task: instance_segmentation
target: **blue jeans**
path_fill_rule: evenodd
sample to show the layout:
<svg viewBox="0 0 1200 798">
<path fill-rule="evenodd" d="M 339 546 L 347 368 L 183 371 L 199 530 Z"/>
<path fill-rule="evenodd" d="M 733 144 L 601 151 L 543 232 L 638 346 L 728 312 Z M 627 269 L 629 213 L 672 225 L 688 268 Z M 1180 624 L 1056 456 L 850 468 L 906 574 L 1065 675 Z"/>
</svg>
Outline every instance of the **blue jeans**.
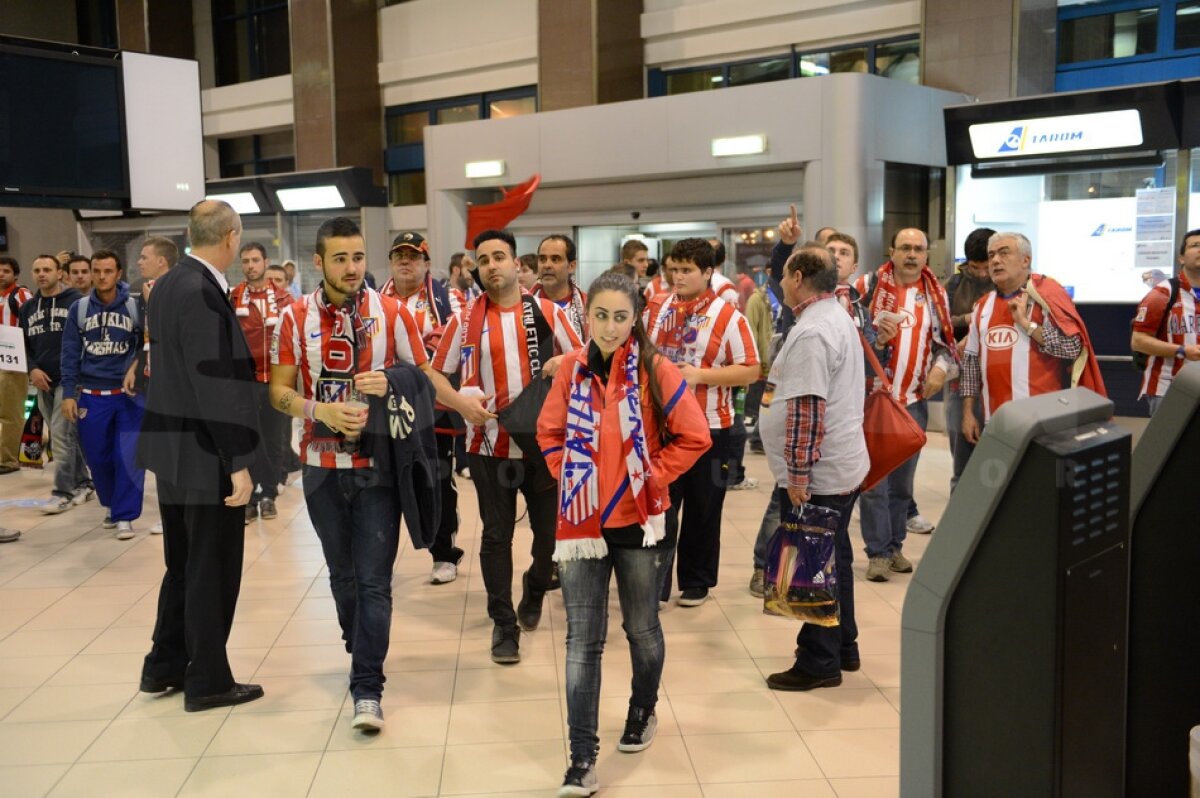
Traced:
<svg viewBox="0 0 1200 798">
<path fill-rule="evenodd" d="M 1149 414 L 1152 418 L 1155 415 L 1161 404 L 1163 397 L 1155 396 L 1146 396 L 1149 410 Z"/>
<path fill-rule="evenodd" d="M 958 391 L 953 389 L 958 387 L 957 382 L 947 384 L 944 394 L 944 402 L 946 421 L 946 429 L 953 462 L 953 468 L 950 484 L 952 493 L 975 447 L 962 435 L 963 409 L 963 400 Z M 982 430 L 984 424 L 982 402 L 982 397 L 976 397 L 974 414 Z"/>
<path fill-rule="evenodd" d="M 66 418 L 61 409 L 62 389 L 60 384 L 51 391 L 38 391 L 38 403 L 40 411 L 50 431 L 50 442 L 55 464 L 55 477 L 52 495 L 68 498 L 73 497 L 75 489 L 90 486 L 90 478 L 78 437 L 77 425 Z"/>
<path fill-rule="evenodd" d="M 320 540 L 329 572 L 331 588 L 346 649 L 352 656 L 350 691 L 355 700 L 380 698 L 385 680 L 383 668 L 389 645 L 392 598 L 391 578 L 399 540 L 399 509 L 393 486 L 372 469 L 329 469 L 304 465 L 303 482 L 309 516 Z"/>
<path fill-rule="evenodd" d="M 571 757 L 572 761 L 595 761 L 598 749 L 598 708 L 601 680 L 601 659 L 607 634 L 609 584 L 611 575 L 615 571 L 624 630 L 630 646 L 632 665 L 632 690 L 630 705 L 651 710 L 655 709 L 665 655 L 664 638 L 658 615 L 658 566 L 665 553 L 659 548 L 627 548 L 610 546 L 608 555 L 600 559 L 569 560 L 559 563 L 559 576 L 567 617 L 566 689 Z"/>
<path fill-rule="evenodd" d="M 796 661 L 794 667 L 812 676 L 827 677 L 840 675 L 842 659 L 859 659 L 854 601 L 854 587 L 852 567 L 853 551 L 848 532 L 849 522 L 855 501 L 860 494 L 856 491 L 845 495 L 815 495 L 809 498 L 809 504 L 838 510 L 841 514 L 838 528 L 835 534 L 835 563 L 840 623 L 837 627 L 825 627 L 807 623 L 803 624 L 797 636 Z M 775 492 L 779 502 L 790 502 L 785 489 L 777 488 Z"/>
<path fill-rule="evenodd" d="M 860 512 L 862 534 L 868 557 L 886 557 L 901 550 L 906 536 L 906 525 L 909 506 L 913 499 L 915 473 L 920 453 L 918 452 L 871 489 L 862 493 Z M 919 400 L 907 406 L 907 410 L 923 429 L 927 428 L 928 412 L 926 400 Z"/>
<path fill-rule="evenodd" d="M 773 490 L 767 507 L 764 512 L 759 531 L 753 548 L 753 566 L 755 570 L 763 570 L 765 567 L 770 539 L 778 528 L 781 518 L 781 508 L 778 490 Z"/>
</svg>

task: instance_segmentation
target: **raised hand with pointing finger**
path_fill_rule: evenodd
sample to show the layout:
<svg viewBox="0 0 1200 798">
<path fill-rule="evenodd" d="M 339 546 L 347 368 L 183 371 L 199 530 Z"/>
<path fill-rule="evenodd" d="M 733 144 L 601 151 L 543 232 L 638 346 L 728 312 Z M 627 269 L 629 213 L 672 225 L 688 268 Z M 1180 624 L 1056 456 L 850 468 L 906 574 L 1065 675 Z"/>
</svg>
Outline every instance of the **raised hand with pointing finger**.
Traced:
<svg viewBox="0 0 1200 798">
<path fill-rule="evenodd" d="M 790 206 L 790 216 L 782 221 L 778 228 L 781 242 L 787 245 L 794 245 L 801 237 L 802 231 L 798 217 L 797 208 L 793 202 Z"/>
</svg>

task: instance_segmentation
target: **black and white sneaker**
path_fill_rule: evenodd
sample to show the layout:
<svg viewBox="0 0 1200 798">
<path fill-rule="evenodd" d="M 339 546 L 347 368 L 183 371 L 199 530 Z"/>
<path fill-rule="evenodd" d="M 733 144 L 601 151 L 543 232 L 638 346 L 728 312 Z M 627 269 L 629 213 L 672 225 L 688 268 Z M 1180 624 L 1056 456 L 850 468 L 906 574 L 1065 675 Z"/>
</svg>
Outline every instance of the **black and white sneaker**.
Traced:
<svg viewBox="0 0 1200 798">
<path fill-rule="evenodd" d="M 594 762 L 573 762 L 564 775 L 563 783 L 557 794 L 558 798 L 585 798 L 594 794 L 599 790 L 599 786 Z"/>
<path fill-rule="evenodd" d="M 684 607 L 695 607 L 704 604 L 708 597 L 708 588 L 688 588 L 683 590 L 680 596 L 677 600 L 678 605 Z"/>
<path fill-rule="evenodd" d="M 352 720 L 352 728 L 367 733 L 379 733 L 384 727 L 385 723 L 381 706 L 379 701 L 374 699 L 359 699 L 354 702 L 354 716 Z"/>
<path fill-rule="evenodd" d="M 654 710 L 649 710 L 639 707 L 631 706 L 628 712 L 624 730 L 617 747 L 618 751 L 625 752 L 638 752 L 644 750 L 650 746 L 655 736 L 657 728 L 657 718 Z"/>
</svg>

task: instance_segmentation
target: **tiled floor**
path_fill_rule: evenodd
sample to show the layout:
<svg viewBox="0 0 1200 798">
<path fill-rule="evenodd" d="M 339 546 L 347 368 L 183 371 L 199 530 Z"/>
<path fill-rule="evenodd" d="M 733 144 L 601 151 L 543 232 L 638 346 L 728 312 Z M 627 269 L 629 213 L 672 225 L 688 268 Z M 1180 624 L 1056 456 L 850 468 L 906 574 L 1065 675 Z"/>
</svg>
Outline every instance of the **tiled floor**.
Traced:
<svg viewBox="0 0 1200 798">
<path fill-rule="evenodd" d="M 461 545 L 469 551 L 458 581 L 441 587 L 427 584 L 430 556 L 404 545 L 396 566 L 392 640 L 384 705 L 389 727 L 374 739 L 351 732 L 346 687 L 348 658 L 341 646 L 321 553 L 296 486 L 283 491 L 279 518 L 247 527 L 245 576 L 230 648 L 236 677 L 264 684 L 266 698 L 242 707 L 188 714 L 179 695 L 150 696 L 135 689 L 153 623 L 162 562 L 162 539 L 145 533 L 158 518 L 151 479 L 136 539 L 121 543 L 99 525 L 104 512 L 94 503 L 59 516 L 44 516 L 32 505 L 49 494 L 49 474 L 28 471 L 0 478 L 0 525 L 25 530 L 20 542 L 0 546 L 0 796 L 321 796 L 553 796 L 566 763 L 563 675 L 565 618 L 560 597 L 552 593 L 541 629 L 522 637 L 522 664 L 505 669 L 489 662 L 490 629 L 476 555 L 479 521 L 472 483 L 461 483 Z M 839 688 L 798 695 L 768 691 L 763 675 L 789 666 L 795 624 L 765 615 L 745 588 L 751 569 L 751 547 L 768 494 L 762 489 L 728 494 L 724 515 L 721 584 L 702 608 L 664 610 L 667 656 L 659 707 L 659 737 L 644 753 L 628 755 L 614 751 L 627 703 L 630 660 L 619 622 L 612 622 L 601 699 L 600 793 L 615 798 L 736 798 L 766 794 L 851 798 L 897 795 L 898 762 L 900 611 L 909 577 L 856 585 L 863 667 Z M 918 500 L 923 514 L 936 521 L 947 501 L 948 452 L 943 435 L 932 434 L 918 471 Z M 528 561 L 529 529 L 518 530 L 517 574 Z M 749 473 L 768 483 L 764 458 L 747 455 Z M 912 536 L 905 552 L 919 560 L 928 538 Z M 866 563 L 860 554 L 855 570 L 861 580 Z"/>
</svg>

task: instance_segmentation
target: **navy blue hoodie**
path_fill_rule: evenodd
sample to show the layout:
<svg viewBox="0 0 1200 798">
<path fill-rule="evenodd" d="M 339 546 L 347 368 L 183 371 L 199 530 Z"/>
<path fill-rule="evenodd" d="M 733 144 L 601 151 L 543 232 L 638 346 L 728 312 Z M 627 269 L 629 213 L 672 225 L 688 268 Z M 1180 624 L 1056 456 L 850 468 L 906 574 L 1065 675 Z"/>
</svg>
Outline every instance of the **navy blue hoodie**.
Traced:
<svg viewBox="0 0 1200 798">
<path fill-rule="evenodd" d="M 84 296 L 70 307 L 63 334 L 61 357 L 61 377 L 64 398 L 74 398 L 78 388 L 101 390 L 119 389 L 130 364 L 143 345 L 143 330 L 144 308 L 138 298 L 131 299 L 128 284 L 122 281 L 117 284 L 116 298 L 105 306 L 93 295 Z M 85 321 L 82 331 L 78 323 L 80 303 L 85 303 Z M 131 317 L 130 305 L 135 309 L 135 317 Z"/>
<path fill-rule="evenodd" d="M 24 330 L 29 370 L 40 369 L 48 374 L 53 388 L 60 382 L 60 359 L 62 338 L 70 306 L 83 295 L 76 289 L 65 285 L 58 293 L 52 296 L 43 296 L 40 291 L 20 307 L 19 313 L 21 326 Z"/>
</svg>

